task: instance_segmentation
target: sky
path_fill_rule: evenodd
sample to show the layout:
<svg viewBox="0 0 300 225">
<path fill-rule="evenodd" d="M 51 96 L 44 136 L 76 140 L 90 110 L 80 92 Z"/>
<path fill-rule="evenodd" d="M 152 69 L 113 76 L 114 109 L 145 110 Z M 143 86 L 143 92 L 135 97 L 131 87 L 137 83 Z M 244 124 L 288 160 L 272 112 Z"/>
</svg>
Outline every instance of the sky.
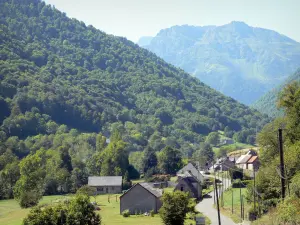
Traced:
<svg viewBox="0 0 300 225">
<path fill-rule="evenodd" d="M 223 25 L 235 21 L 242 21 L 251 26 L 265 28 L 274 30 L 295 40 L 300 42 L 300 29 L 299 25 L 300 17 L 300 0 L 45 0 L 46 3 L 53 5 L 59 10 L 64 12 L 70 17 L 75 18 L 99 29 L 109 34 L 125 37 L 132 41 L 137 42 L 140 37 L 145 36 L 154 36 L 162 29 L 177 25 L 181 25 L 185 24 L 198 26 L 209 25 Z"/>
</svg>

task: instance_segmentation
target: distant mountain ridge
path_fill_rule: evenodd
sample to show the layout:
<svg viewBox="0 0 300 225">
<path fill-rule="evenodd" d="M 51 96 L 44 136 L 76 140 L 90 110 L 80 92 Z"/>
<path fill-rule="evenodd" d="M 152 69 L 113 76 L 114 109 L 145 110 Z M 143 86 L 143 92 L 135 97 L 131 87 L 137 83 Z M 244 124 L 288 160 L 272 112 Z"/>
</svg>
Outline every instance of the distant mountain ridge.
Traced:
<svg viewBox="0 0 300 225">
<path fill-rule="evenodd" d="M 269 115 L 269 116 L 274 118 L 283 115 L 283 111 L 277 108 L 277 101 L 280 93 L 286 85 L 294 81 L 300 81 L 300 67 L 297 71 L 290 76 L 281 84 L 264 95 L 252 105 L 253 107 L 261 112 Z"/>
<path fill-rule="evenodd" d="M 148 45 L 144 45 L 140 42 L 138 42 L 141 46 L 153 52 L 168 62 L 179 67 L 195 76 L 205 83 L 225 94 L 245 104 L 250 104 L 257 100 L 264 94 L 282 82 L 294 71 L 300 66 L 300 43 L 274 31 L 261 28 L 252 27 L 242 22 L 234 22 L 221 26 L 188 26 L 190 25 L 176 26 L 161 30 L 151 41 Z"/>
</svg>

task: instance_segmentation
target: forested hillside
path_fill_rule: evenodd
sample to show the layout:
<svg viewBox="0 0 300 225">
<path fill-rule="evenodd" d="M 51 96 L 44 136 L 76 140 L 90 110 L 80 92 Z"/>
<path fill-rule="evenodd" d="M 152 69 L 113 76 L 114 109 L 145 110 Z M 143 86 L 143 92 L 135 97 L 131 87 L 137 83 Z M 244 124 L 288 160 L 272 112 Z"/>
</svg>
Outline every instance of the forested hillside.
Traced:
<svg viewBox="0 0 300 225">
<path fill-rule="evenodd" d="M 298 69 L 295 73 L 290 76 L 281 84 L 264 95 L 257 101 L 252 105 L 253 107 L 263 113 L 267 114 L 271 117 L 276 117 L 283 116 L 283 111 L 277 108 L 277 101 L 281 92 L 286 85 L 294 81 L 300 81 L 300 69 Z"/>
<path fill-rule="evenodd" d="M 276 32 L 271 30 L 256 27 L 252 27 L 242 22 L 233 21 L 231 23 L 220 26 L 175 26 L 162 30 L 153 38 L 149 44 L 146 42 L 140 42 L 141 46 L 155 53 L 170 63 L 183 69 L 201 80 L 201 81 L 228 96 L 230 96 L 245 104 L 251 104 L 264 94 L 285 80 L 289 74 L 293 73 L 300 65 L 300 43 Z"/>
<path fill-rule="evenodd" d="M 59 187 L 63 186 L 64 191 L 75 190 L 86 182 L 87 175 L 121 175 L 132 176 L 133 168 L 128 165 L 128 151 L 141 151 L 147 146 L 159 151 L 167 145 L 178 149 L 184 154 L 191 154 L 211 131 L 224 130 L 227 136 L 234 136 L 237 141 L 253 143 L 256 128 L 260 129 L 268 120 L 267 117 L 206 86 L 197 79 L 165 62 L 153 54 L 124 38 L 108 35 L 75 19 L 70 19 L 65 14 L 38 0 L 2 0 L 0 4 L 0 105 L 1 109 L 0 120 L 1 125 L 0 138 L 0 184 L 0 197 L 12 195 L 12 188 L 18 179 L 16 192 L 21 199 L 23 195 L 17 191 L 27 188 L 40 190 L 43 183 L 29 183 L 34 180 L 32 176 L 41 176 L 41 181 L 47 180 L 45 186 L 46 194 L 56 193 Z M 106 138 L 110 138 L 110 144 L 106 145 Z M 19 160 L 29 154 L 19 165 Z M 117 137 L 111 138 L 112 132 Z"/>
<path fill-rule="evenodd" d="M 149 137 L 155 131 L 168 138 L 174 137 L 180 143 L 186 142 L 196 143 L 200 142 L 202 136 L 207 134 L 211 131 L 226 128 L 238 132 L 243 130 L 251 135 L 255 127 L 260 126 L 266 121 L 266 117 L 231 99 L 224 96 L 160 59 L 153 54 L 122 38 L 108 35 L 94 28 L 74 19 L 70 19 L 64 14 L 40 1 L 8 1 L 1 1 L 1 105 L 3 109 L 1 115 L 2 129 L 8 136 L 16 136 L 23 139 L 29 136 L 55 132 L 55 124 L 64 124 L 71 128 L 75 128 L 83 132 L 102 132 L 109 135 L 112 126 L 118 126 L 128 133 L 133 132 L 130 142 L 145 146 Z"/>
</svg>

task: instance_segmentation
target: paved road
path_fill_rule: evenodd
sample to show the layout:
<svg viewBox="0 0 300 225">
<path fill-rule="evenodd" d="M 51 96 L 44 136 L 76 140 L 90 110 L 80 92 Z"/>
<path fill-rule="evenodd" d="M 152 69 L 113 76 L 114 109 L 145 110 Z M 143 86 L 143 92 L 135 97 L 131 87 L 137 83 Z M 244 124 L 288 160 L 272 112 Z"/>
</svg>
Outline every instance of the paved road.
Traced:
<svg viewBox="0 0 300 225">
<path fill-rule="evenodd" d="M 203 213 L 206 216 L 211 220 L 211 224 L 214 225 L 218 225 L 218 217 L 217 210 L 213 207 L 214 201 L 213 192 L 211 192 L 199 203 L 196 206 L 196 210 Z M 237 225 L 231 219 L 221 214 L 221 225 Z M 225 186 L 223 186 L 227 189 L 229 187 Z M 230 182 L 227 180 L 223 182 L 228 182 Z M 207 176 L 210 177 L 214 177 L 212 176 Z M 246 224 L 248 223 L 244 223 L 242 224 Z M 229 183 L 226 183 L 227 184 Z"/>
</svg>

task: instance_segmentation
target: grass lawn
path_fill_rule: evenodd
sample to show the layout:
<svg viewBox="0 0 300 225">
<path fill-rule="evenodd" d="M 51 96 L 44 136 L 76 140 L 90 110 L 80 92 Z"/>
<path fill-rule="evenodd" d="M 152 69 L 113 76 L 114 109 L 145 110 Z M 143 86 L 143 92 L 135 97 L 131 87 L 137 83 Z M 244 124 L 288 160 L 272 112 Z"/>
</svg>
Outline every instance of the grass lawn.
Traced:
<svg viewBox="0 0 300 225">
<path fill-rule="evenodd" d="M 240 188 L 232 188 L 225 191 L 223 196 L 224 202 L 223 207 L 221 207 L 221 209 L 222 213 L 232 218 L 236 223 L 241 222 L 240 215 L 241 215 L 240 200 Z M 244 198 L 245 214 L 245 220 L 246 218 L 247 211 L 251 206 L 247 204 L 246 200 Z M 246 192 L 246 188 L 242 188 L 241 190 L 242 195 L 244 195 L 245 197 Z M 232 192 L 233 194 L 233 215 L 232 212 Z M 220 197 L 220 207 L 222 202 Z"/>
<path fill-rule="evenodd" d="M 149 216 L 137 215 L 132 215 L 128 218 L 124 218 L 120 213 L 119 202 L 119 195 L 110 195 L 110 202 L 108 202 L 108 195 L 100 195 L 96 197 L 97 204 L 98 203 L 101 209 L 99 212 L 102 218 L 102 225 L 119 225 L 123 224 L 138 225 L 162 225 L 161 219 L 159 215 L 155 215 L 154 217 Z M 31 209 L 21 209 L 17 202 L 13 199 L 9 200 L 0 200 L 0 224 L 7 225 L 21 225 L 24 217 L 25 217 Z M 49 204 L 59 199 L 66 198 L 66 196 L 44 196 L 40 202 L 40 204 Z M 195 224 L 194 220 L 186 219 L 185 225 Z M 92 196 L 91 201 L 95 200 Z"/>
<path fill-rule="evenodd" d="M 17 201 L 16 201 L 12 199 L 10 200 L 1 200 L 0 203 L 0 224 L 7 225 L 21 225 L 22 223 L 23 218 L 27 215 L 30 210 L 31 209 L 21 209 Z M 44 196 L 40 202 L 40 204 L 44 204 L 49 203 L 58 199 L 65 198 L 64 196 Z"/>
</svg>

